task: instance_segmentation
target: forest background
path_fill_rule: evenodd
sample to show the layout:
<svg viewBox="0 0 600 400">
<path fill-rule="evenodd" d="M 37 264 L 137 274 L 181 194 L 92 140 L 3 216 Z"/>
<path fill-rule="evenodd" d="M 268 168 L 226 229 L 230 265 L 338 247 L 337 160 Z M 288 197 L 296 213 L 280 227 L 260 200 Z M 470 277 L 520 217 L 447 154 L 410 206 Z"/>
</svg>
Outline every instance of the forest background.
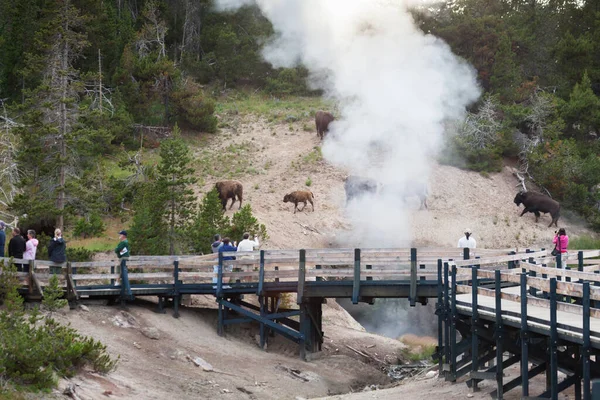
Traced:
<svg viewBox="0 0 600 400">
<path fill-rule="evenodd" d="M 231 13 L 216 12 L 211 0 L 0 0 L 0 217 L 5 220 L 20 219 L 20 225 L 65 227 L 76 237 L 100 236 L 111 219 L 130 224 L 137 254 L 174 254 L 209 251 L 210 239 L 215 230 L 237 237 L 247 230 L 264 238 L 267 233 L 247 205 L 231 220 L 220 213 L 220 202 L 213 191 L 198 205 L 192 189 L 199 178 L 189 150 L 190 135 L 214 135 L 216 141 L 224 121 L 218 116 L 227 107 L 222 99 L 235 97 L 241 103 L 318 97 L 323 94 L 307 85 L 308 71 L 302 67 L 273 69 L 261 56 L 261 47 L 275 35 L 271 24 L 254 5 Z M 464 121 L 448 125 L 447 145 L 439 161 L 486 173 L 499 170 L 508 159 L 517 162 L 520 176 L 582 216 L 596 230 L 600 230 L 600 17 L 600 2 L 591 0 L 457 0 L 412 8 L 413 17 L 422 31 L 440 38 L 475 68 L 484 94 L 478 103 L 472 105 Z"/>
</svg>

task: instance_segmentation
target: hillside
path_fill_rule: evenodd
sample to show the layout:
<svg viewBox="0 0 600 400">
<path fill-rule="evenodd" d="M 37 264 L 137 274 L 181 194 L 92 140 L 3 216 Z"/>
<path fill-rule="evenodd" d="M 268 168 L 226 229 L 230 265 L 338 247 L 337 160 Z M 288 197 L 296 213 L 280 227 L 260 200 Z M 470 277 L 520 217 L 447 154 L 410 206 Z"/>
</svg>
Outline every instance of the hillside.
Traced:
<svg viewBox="0 0 600 400">
<path fill-rule="evenodd" d="M 231 327 L 224 339 L 216 335 L 216 313 L 214 299 L 196 295 L 191 306 L 184 308 L 180 319 L 154 313 L 152 303 L 132 305 L 127 312 L 98 303 L 88 304 L 89 311 L 70 311 L 59 317 L 82 332 L 106 343 L 111 354 L 121 356 L 118 370 L 106 377 L 86 373 L 73 379 L 79 398 L 121 398 L 125 399 L 204 398 L 294 399 L 298 396 L 306 398 L 360 391 L 367 385 L 388 386 L 391 382 L 374 361 L 363 359 L 344 345 L 360 349 L 380 360 L 396 361 L 403 345 L 398 341 L 367 333 L 332 300 L 325 306 L 324 329 L 326 336 L 324 351 L 316 360 L 306 363 L 297 358 L 297 346 L 279 337 L 271 343 L 266 353 L 257 348 L 255 338 L 257 327 L 248 325 Z M 277 248 L 325 247 L 336 244 L 336 236 L 352 228 L 344 212 L 343 171 L 336 169 L 319 159 L 316 134 L 303 128 L 312 125 L 309 117 L 290 123 L 269 122 L 266 118 L 248 115 L 234 117 L 235 128 L 224 128 L 218 141 L 202 140 L 203 146 L 193 148 L 197 158 L 213 156 L 216 163 L 229 163 L 228 172 L 216 177 L 204 176 L 204 182 L 198 191 L 207 192 L 218 178 L 234 178 L 243 181 L 245 189 L 245 202 L 251 204 L 255 214 L 268 228 L 270 239 L 262 245 L 262 249 Z M 547 228 L 548 216 L 535 225 L 533 215 L 518 217 L 519 209 L 512 203 L 516 181 L 508 169 L 488 177 L 450 167 L 436 165 L 432 171 L 430 209 L 411 211 L 414 246 L 433 246 L 454 247 L 463 227 L 471 227 L 481 247 L 516 247 L 541 246 L 549 242 L 554 228 Z M 384 398 L 407 394 L 413 399 L 418 393 L 457 395 L 467 392 L 463 385 L 449 385 L 438 380 L 433 387 L 429 381 L 411 383 L 386 391 L 366 394 L 367 398 Z M 309 177 L 316 200 L 314 213 L 310 209 L 293 214 L 293 206 L 282 202 L 284 193 L 305 187 Z M 572 235 L 590 233 L 575 222 L 564 218 L 559 222 Z M 217 372 L 204 372 L 186 358 L 199 356 L 211 364 Z M 149 339 L 140 332 L 143 327 L 155 327 L 161 337 L 157 340 Z"/>
</svg>

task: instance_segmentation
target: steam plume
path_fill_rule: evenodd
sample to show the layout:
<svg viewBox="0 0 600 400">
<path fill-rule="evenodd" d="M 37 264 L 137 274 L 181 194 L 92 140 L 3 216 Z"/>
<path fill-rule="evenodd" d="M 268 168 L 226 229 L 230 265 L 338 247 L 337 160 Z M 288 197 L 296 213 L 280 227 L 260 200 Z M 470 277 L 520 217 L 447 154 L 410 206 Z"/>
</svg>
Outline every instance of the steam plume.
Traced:
<svg viewBox="0 0 600 400">
<path fill-rule="evenodd" d="M 327 96 L 336 100 L 340 106 L 338 119 L 330 127 L 330 133 L 324 141 L 322 152 L 328 161 L 349 170 L 351 174 L 375 178 L 384 184 L 401 188 L 409 181 L 427 181 L 431 161 L 440 147 L 444 121 L 461 117 L 466 106 L 478 98 L 479 92 L 473 69 L 453 54 L 444 42 L 417 29 L 407 9 L 416 0 L 383 1 L 371 0 L 254 0 L 265 16 L 272 22 L 277 36 L 263 49 L 264 58 L 276 67 L 291 67 L 302 63 L 310 72 L 309 82 L 312 87 L 324 89 Z M 406 246 L 410 238 L 408 219 L 402 200 L 396 190 L 393 194 L 362 198 L 347 205 L 348 214 L 355 228 L 350 237 L 343 238 L 345 247 L 357 246 L 370 247 Z M 252 0 L 217 0 L 217 7 L 227 11 L 252 3 Z"/>
</svg>

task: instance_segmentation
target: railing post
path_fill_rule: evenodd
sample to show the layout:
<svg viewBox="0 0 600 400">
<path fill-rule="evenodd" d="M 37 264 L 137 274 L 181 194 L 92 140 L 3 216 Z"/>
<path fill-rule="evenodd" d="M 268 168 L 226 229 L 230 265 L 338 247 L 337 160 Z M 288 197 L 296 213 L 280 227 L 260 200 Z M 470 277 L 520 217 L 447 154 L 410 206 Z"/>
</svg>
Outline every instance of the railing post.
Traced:
<svg viewBox="0 0 600 400">
<path fill-rule="evenodd" d="M 34 276 L 34 261 L 30 259 L 30 262 L 28 274 L 28 290 L 30 295 L 32 295 L 34 291 L 35 284 L 33 274 Z"/>
<path fill-rule="evenodd" d="M 508 269 L 514 269 L 516 265 L 515 261 L 514 260 L 510 260 L 509 262 L 508 260 Z M 509 255 L 516 255 L 516 253 L 515 251 L 511 251 L 510 250 Z"/>
<path fill-rule="evenodd" d="M 126 300 L 132 300 L 133 297 L 129 280 L 128 273 L 128 269 L 126 263 L 126 259 L 122 258 L 120 263 L 121 269 L 121 304 L 124 305 Z"/>
<path fill-rule="evenodd" d="M 179 305 L 181 297 L 179 289 L 180 285 L 179 276 L 179 263 L 178 259 L 173 261 L 174 271 L 173 270 L 174 278 L 174 284 L 173 288 L 174 292 L 173 305 L 174 314 L 172 315 L 176 318 L 179 318 Z"/>
<path fill-rule="evenodd" d="M 218 321 L 217 332 L 219 336 L 224 336 L 224 307 L 221 301 L 223 298 L 223 253 L 219 251 L 218 256 L 218 272 L 217 281 L 216 296 L 218 304 Z"/>
<path fill-rule="evenodd" d="M 457 281 L 456 283 L 457 268 L 455 264 L 454 266 L 453 264 L 451 274 L 452 278 L 451 295 L 451 316 L 450 339 L 450 350 L 451 354 L 450 359 L 450 379 L 452 382 L 456 382 L 457 362 L 458 353 L 457 355 L 456 329 L 456 324 L 458 317 L 457 315 L 456 300 Z"/>
<path fill-rule="evenodd" d="M 557 323 L 557 280 L 551 277 L 550 282 L 550 335 L 548 348 L 550 365 L 550 393 L 552 399 L 558 399 L 558 371 L 557 348 L 558 344 Z"/>
<path fill-rule="evenodd" d="M 306 250 L 302 248 L 299 252 L 299 269 L 298 273 L 297 296 L 297 304 L 300 305 L 304 300 L 305 279 L 306 257 Z"/>
<path fill-rule="evenodd" d="M 361 250 L 357 247 L 354 251 L 354 268 L 353 281 L 352 304 L 358 304 L 360 291 L 360 280 Z"/>
<path fill-rule="evenodd" d="M 496 369 L 497 399 L 502 400 L 503 398 L 503 351 L 503 342 L 504 332 L 502 314 L 502 301 L 501 297 L 502 293 L 501 288 L 501 274 L 499 270 L 495 270 L 495 310 L 496 316 L 495 320 L 496 324 L 495 334 L 496 338 Z"/>
<path fill-rule="evenodd" d="M 263 296 L 264 294 L 264 281 L 265 269 L 264 271 L 265 263 L 265 252 L 264 250 L 260 250 L 259 257 L 259 278 L 257 290 L 257 295 L 259 296 Z M 262 323 L 261 326 L 263 326 Z"/>
<path fill-rule="evenodd" d="M 451 362 L 450 358 L 451 354 L 450 347 L 450 327 L 451 323 L 450 304 L 450 298 L 449 275 L 449 266 L 446 261 L 444 264 L 444 301 L 445 309 L 444 316 L 445 314 L 444 335 L 444 342 L 445 364 L 448 366 L 446 370 L 446 379 L 448 379 L 449 367 Z"/>
<path fill-rule="evenodd" d="M 583 400 L 590 400 L 591 396 L 590 389 L 590 350 L 591 346 L 590 337 L 590 286 L 589 282 L 583 282 L 583 295 L 582 299 L 583 313 L 583 327 L 582 331 L 583 337 L 583 345 L 581 349 L 582 368 L 583 390 Z"/>
<path fill-rule="evenodd" d="M 439 374 L 441 375 L 443 371 L 443 366 L 444 358 L 443 351 L 444 347 L 443 336 L 443 325 L 445 316 L 443 300 L 443 291 L 442 276 L 443 264 L 442 259 L 438 259 L 437 264 L 437 294 L 436 313 L 438 317 L 438 346 L 437 350 L 439 369 Z"/>
<path fill-rule="evenodd" d="M 409 299 L 409 303 L 412 308 L 416 305 L 417 281 L 417 248 L 411 248 L 410 253 L 410 278 Z"/>
<path fill-rule="evenodd" d="M 471 326 L 472 340 L 471 355 L 472 357 L 471 372 L 476 373 L 479 369 L 479 338 L 478 336 L 479 332 L 478 327 L 479 323 L 478 306 L 478 284 L 477 267 L 471 267 L 472 275 L 472 317 Z M 471 385 L 473 392 L 479 391 L 478 385 L 479 379 L 471 378 Z"/>
<path fill-rule="evenodd" d="M 521 330 L 520 334 L 521 342 L 521 360 L 522 394 L 522 398 L 529 397 L 529 382 L 528 343 L 529 339 L 527 317 L 527 273 L 522 273 L 520 277 L 521 312 Z"/>
<path fill-rule="evenodd" d="M 470 259 L 470 249 L 468 248 L 464 248 L 463 251 L 463 259 L 466 260 Z"/>
</svg>

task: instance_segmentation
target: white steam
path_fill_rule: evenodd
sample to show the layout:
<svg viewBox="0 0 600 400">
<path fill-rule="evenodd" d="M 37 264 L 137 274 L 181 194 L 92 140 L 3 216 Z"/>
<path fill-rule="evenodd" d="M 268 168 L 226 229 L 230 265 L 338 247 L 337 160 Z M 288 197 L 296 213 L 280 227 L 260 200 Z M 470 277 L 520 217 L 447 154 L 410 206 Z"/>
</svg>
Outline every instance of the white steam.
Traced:
<svg viewBox="0 0 600 400">
<path fill-rule="evenodd" d="M 444 42 L 417 29 L 406 7 L 415 4 L 415 0 L 391 1 L 363 0 L 254 0 L 265 16 L 272 22 L 277 36 L 263 49 L 264 58 L 276 67 L 289 67 L 301 64 L 308 68 L 312 87 L 324 89 L 327 96 L 339 103 L 339 114 L 323 144 L 322 151 L 328 161 L 349 170 L 350 174 L 374 178 L 388 186 L 405 187 L 408 181 L 427 182 L 431 162 L 441 145 L 444 122 L 461 117 L 467 105 L 476 100 L 480 94 L 473 69 L 453 54 Z M 412 201 L 403 202 L 395 190 L 392 195 L 364 196 L 347 205 L 348 214 L 355 228 L 351 237 L 344 239 L 343 245 L 369 247 L 406 246 L 410 238 L 407 210 L 417 208 Z M 249 4 L 250 0 L 217 0 L 218 8 L 226 10 Z"/>
</svg>

